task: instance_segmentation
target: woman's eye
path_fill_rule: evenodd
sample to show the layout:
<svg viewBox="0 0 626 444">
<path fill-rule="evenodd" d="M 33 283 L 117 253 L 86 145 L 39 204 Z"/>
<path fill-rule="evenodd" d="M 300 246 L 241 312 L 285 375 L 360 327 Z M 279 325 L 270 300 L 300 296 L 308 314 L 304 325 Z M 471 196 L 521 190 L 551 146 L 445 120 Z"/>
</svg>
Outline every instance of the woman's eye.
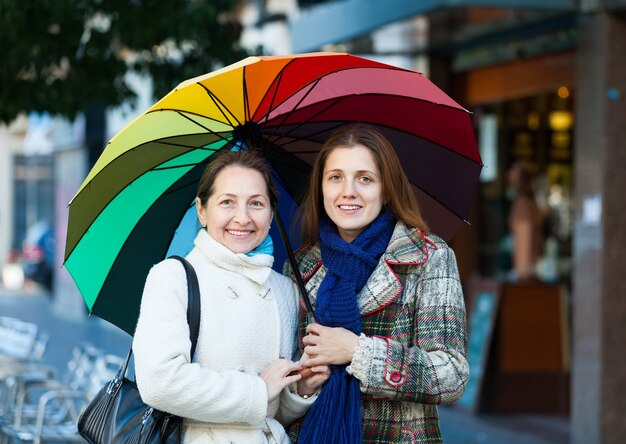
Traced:
<svg viewBox="0 0 626 444">
<path fill-rule="evenodd" d="M 226 199 L 222 201 L 221 200 L 220 205 L 223 205 L 228 206 L 233 204 L 233 201 L 230 199 Z"/>
<path fill-rule="evenodd" d="M 364 183 L 368 183 L 373 182 L 373 179 L 367 176 L 363 176 L 358 179 L 358 180 Z"/>
<path fill-rule="evenodd" d="M 342 178 L 338 175 L 333 175 L 329 176 L 328 180 L 332 182 L 335 182 L 340 180 Z"/>
<path fill-rule="evenodd" d="M 259 201 L 253 201 L 249 204 L 252 206 L 256 208 L 262 208 L 264 206 L 263 202 Z"/>
</svg>

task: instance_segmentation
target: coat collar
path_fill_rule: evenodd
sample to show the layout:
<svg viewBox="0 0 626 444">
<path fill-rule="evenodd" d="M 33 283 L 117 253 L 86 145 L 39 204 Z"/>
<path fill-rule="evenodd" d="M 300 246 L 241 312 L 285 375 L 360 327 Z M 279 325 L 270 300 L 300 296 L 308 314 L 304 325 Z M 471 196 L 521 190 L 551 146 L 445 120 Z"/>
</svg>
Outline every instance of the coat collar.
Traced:
<svg viewBox="0 0 626 444">
<path fill-rule="evenodd" d="M 379 263 L 358 296 L 358 302 L 362 316 L 368 315 L 385 307 L 395 300 L 402 291 L 402 285 L 393 269 L 398 266 L 423 264 L 428 258 L 428 245 L 435 246 L 433 242 L 429 240 L 427 234 L 420 230 L 407 228 L 402 222 L 397 222 L 389 244 Z M 296 251 L 296 258 L 299 265 L 299 269 L 306 283 L 306 288 L 311 297 L 311 301 L 314 306 L 317 290 L 327 272 L 322 263 L 320 248 L 318 244 L 309 244 Z"/>
<path fill-rule="evenodd" d="M 243 254 L 234 253 L 225 246 L 214 239 L 208 234 L 206 230 L 199 230 L 194 243 L 197 250 L 204 256 L 206 260 L 221 268 L 240 274 L 259 285 L 264 285 L 270 276 L 274 259 L 273 256 L 265 254 L 257 254 L 253 256 L 247 256 Z"/>
</svg>

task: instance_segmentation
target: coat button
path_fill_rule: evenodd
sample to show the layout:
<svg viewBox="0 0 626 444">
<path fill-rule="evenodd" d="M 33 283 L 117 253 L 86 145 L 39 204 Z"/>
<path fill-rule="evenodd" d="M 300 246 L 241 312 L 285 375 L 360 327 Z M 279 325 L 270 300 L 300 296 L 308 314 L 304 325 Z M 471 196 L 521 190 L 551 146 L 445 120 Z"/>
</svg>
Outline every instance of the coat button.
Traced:
<svg viewBox="0 0 626 444">
<path fill-rule="evenodd" d="M 402 377 L 401 373 L 398 371 L 392 371 L 390 375 L 390 379 L 392 382 L 397 383 L 401 381 Z"/>
</svg>

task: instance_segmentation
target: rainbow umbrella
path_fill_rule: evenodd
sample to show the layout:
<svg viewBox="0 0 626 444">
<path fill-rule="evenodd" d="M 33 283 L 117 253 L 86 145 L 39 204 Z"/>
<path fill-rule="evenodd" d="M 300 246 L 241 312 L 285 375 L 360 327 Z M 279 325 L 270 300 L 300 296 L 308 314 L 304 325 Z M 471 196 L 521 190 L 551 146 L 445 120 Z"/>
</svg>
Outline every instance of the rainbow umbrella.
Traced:
<svg viewBox="0 0 626 444">
<path fill-rule="evenodd" d="M 350 122 L 366 122 L 379 128 L 392 142 L 411 181 L 428 223 L 436 234 L 449 239 L 467 218 L 472 194 L 482 167 L 469 113 L 420 73 L 345 54 L 331 53 L 314 53 L 290 56 L 251 57 L 211 73 L 185 81 L 119 132 L 109 143 L 70 203 L 65 263 L 87 304 L 90 312 L 115 324 L 130 334 L 134 332 L 144 281 L 151 266 L 168 256 L 185 220 L 194 220 L 192 205 L 201 173 L 216 151 L 238 148 L 257 149 L 270 161 L 282 191 L 297 202 L 302 193 L 310 167 L 323 142 L 335 128 Z"/>
</svg>

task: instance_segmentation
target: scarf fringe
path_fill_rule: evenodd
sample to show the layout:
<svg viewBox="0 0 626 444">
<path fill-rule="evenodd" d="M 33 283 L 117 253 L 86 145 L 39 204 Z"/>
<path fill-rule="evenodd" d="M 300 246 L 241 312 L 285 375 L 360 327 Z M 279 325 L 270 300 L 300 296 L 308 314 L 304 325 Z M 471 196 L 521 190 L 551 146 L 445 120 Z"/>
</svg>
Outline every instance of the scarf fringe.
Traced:
<svg viewBox="0 0 626 444">
<path fill-rule="evenodd" d="M 302 425 L 298 438 L 298 442 L 304 444 L 351 444 L 362 443 L 361 405 L 359 383 L 354 377 L 345 371 L 345 366 L 332 366 L 331 376 L 324 386 L 318 398 L 309 410 Z"/>
</svg>

